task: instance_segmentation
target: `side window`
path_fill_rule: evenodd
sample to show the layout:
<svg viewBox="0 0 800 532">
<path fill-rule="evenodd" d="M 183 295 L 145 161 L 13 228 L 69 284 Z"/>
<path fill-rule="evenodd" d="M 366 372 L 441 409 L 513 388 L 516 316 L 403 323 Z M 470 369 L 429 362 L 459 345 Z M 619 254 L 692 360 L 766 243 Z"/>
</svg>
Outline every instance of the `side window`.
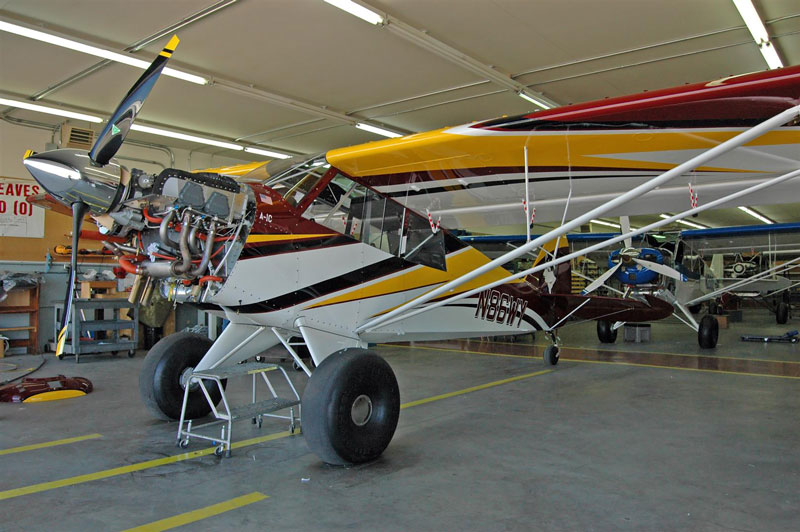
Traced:
<svg viewBox="0 0 800 532">
<path fill-rule="evenodd" d="M 428 219 L 408 210 L 408 218 L 403 240 L 400 256 L 407 260 L 442 270 L 446 270 L 446 263 L 444 235 L 440 230 L 434 233 Z"/>
<path fill-rule="evenodd" d="M 446 270 L 444 236 L 442 232 L 433 232 L 427 219 L 407 209 L 402 205 L 385 197 L 378 193 L 341 175 L 337 175 L 328 183 L 302 215 L 306 218 L 340 233 L 345 234 L 381 250 L 409 261 L 443 270 Z"/>
</svg>

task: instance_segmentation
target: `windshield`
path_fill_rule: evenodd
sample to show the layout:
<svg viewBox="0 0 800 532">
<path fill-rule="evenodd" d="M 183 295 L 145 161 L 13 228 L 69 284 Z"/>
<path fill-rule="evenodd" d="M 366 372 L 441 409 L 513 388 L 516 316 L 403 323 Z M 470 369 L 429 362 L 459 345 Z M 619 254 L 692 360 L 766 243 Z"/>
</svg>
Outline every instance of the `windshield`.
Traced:
<svg viewBox="0 0 800 532">
<path fill-rule="evenodd" d="M 286 165 L 286 168 L 272 177 L 267 179 L 264 184 L 283 196 L 291 206 L 296 207 L 310 191 L 314 188 L 330 167 L 323 155 L 318 155 L 298 163 Z M 267 171 L 271 169 L 268 164 Z"/>
</svg>

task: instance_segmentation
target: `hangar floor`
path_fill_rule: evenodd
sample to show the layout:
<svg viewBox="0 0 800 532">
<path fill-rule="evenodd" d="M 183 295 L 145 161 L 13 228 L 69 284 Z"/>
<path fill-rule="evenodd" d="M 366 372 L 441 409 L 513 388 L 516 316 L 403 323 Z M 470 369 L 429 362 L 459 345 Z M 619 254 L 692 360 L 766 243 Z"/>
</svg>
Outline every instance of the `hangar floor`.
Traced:
<svg viewBox="0 0 800 532">
<path fill-rule="evenodd" d="M 266 421 L 260 430 L 246 421 L 234 426 L 235 447 L 232 458 L 218 459 L 207 445 L 194 440 L 185 453 L 174 446 L 176 424 L 152 421 L 139 403 L 137 381 L 143 354 L 133 359 L 89 355 L 80 363 L 51 360 L 34 376 L 79 375 L 92 379 L 96 391 L 85 397 L 42 404 L 0 404 L 0 530 L 116 530 L 145 526 L 144 530 L 159 530 L 187 523 L 200 530 L 242 529 L 318 530 L 346 528 L 376 530 L 671 530 L 800 530 L 800 345 L 741 343 L 741 333 L 782 333 L 787 330 L 763 311 L 746 311 L 744 321 L 722 331 L 717 350 L 700 353 L 694 334 L 679 324 L 655 323 L 649 344 L 618 343 L 610 348 L 598 343 L 592 322 L 562 329 L 562 361 L 554 368 L 544 367 L 540 355 L 545 338 L 538 335 L 534 345 L 478 341 L 376 347 L 397 373 L 404 405 L 394 440 L 379 461 L 352 468 L 329 468 L 309 453 L 301 436 L 288 434 L 284 421 Z M 247 382 L 228 384 L 247 398 Z"/>
</svg>

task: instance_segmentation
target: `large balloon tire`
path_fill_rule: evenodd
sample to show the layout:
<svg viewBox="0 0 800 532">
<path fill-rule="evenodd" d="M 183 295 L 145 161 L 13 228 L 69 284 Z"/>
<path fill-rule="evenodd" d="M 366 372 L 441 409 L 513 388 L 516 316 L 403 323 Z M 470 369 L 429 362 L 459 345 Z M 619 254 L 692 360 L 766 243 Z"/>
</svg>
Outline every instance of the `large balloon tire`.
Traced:
<svg viewBox="0 0 800 532">
<path fill-rule="evenodd" d="M 784 302 L 779 302 L 776 308 L 776 320 L 777 324 L 786 324 L 788 320 L 789 314 L 789 305 Z"/>
<path fill-rule="evenodd" d="M 698 341 L 701 348 L 708 349 L 716 347 L 719 333 L 719 326 L 716 318 L 710 315 L 705 315 L 699 323 L 698 336 Z"/>
<path fill-rule="evenodd" d="M 618 329 L 614 329 L 613 325 L 610 321 L 604 320 L 597 320 L 597 331 L 598 339 L 603 343 L 615 343 L 617 339 Z"/>
<path fill-rule="evenodd" d="M 374 460 L 382 454 L 393 437 L 399 417 L 400 405 L 399 389 L 395 375 L 388 363 L 376 354 L 364 349 L 352 348 L 337 352 L 324 359 L 312 374 L 304 391 L 302 402 L 302 415 L 303 433 L 309 449 L 327 463 L 334 465 L 345 465 L 362 463 Z"/>
<path fill-rule="evenodd" d="M 166 420 L 176 420 L 180 418 L 184 394 L 184 388 L 181 383 L 181 377 L 188 368 L 194 368 L 200 361 L 214 342 L 200 334 L 185 332 L 178 332 L 161 339 L 149 350 L 140 373 L 139 383 L 140 395 L 146 407 L 155 418 Z M 204 417 L 210 413 L 211 408 L 199 386 L 189 392 L 185 419 L 194 419 Z M 206 385 L 215 404 L 221 400 L 221 394 L 216 385 L 212 383 Z"/>
</svg>

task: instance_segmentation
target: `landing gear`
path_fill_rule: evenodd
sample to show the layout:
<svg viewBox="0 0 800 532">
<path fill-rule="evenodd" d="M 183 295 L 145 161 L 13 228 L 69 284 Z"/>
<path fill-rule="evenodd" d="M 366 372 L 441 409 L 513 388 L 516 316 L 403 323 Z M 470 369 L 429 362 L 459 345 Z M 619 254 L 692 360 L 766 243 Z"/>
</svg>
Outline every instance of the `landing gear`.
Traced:
<svg viewBox="0 0 800 532">
<path fill-rule="evenodd" d="M 212 345 L 212 341 L 200 334 L 185 332 L 180 332 L 168 336 L 160 340 L 151 348 L 146 357 L 140 374 L 139 387 L 142 399 L 151 414 L 157 418 L 167 420 L 176 420 L 180 418 L 185 385 L 192 371 Z M 206 416 L 210 411 L 210 407 L 198 384 L 190 391 L 186 411 L 186 419 L 193 419 Z M 209 386 L 210 394 L 216 405 L 222 396 L 216 387 Z"/>
<path fill-rule="evenodd" d="M 605 343 L 615 343 L 617 338 L 618 330 L 613 328 L 613 324 L 609 321 L 605 320 L 597 320 L 597 334 L 600 342 Z"/>
<path fill-rule="evenodd" d="M 349 348 L 330 355 L 315 370 L 309 380 L 302 399 L 303 431 L 308 447 L 325 462 L 334 465 L 343 465 L 361 463 L 376 459 L 387 447 L 396 429 L 400 407 L 399 387 L 390 365 L 371 351 L 355 348 Z"/>
<path fill-rule="evenodd" d="M 559 349 L 557 345 L 551 345 L 546 347 L 543 354 L 543 358 L 546 364 L 554 366 L 558 363 L 559 359 Z"/>
<path fill-rule="evenodd" d="M 785 302 L 781 302 L 777 304 L 776 311 L 776 322 L 779 324 L 786 324 L 788 320 L 789 314 L 789 305 Z"/>
<path fill-rule="evenodd" d="M 716 347 L 719 333 L 719 326 L 717 321 L 712 315 L 705 315 L 699 323 L 698 336 L 698 341 L 701 348 L 712 348 Z"/>
</svg>

